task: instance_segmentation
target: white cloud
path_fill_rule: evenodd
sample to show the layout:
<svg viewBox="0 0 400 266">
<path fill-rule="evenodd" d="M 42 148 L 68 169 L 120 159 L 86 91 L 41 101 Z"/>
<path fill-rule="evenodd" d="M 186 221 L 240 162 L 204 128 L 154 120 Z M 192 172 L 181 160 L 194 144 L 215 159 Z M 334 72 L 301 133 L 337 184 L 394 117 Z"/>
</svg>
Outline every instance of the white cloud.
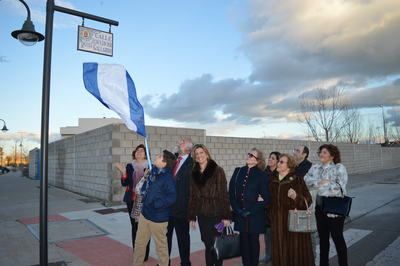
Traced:
<svg viewBox="0 0 400 266">
<path fill-rule="evenodd" d="M 251 78 L 257 80 L 285 80 L 289 79 L 302 80 L 313 80 L 337 77 L 349 77 L 354 78 L 358 76 L 378 77 L 395 73 L 399 70 L 400 39 L 394 37 L 400 35 L 400 2 L 396 0 L 349 1 L 335 0 L 288 0 L 284 1 L 253 1 L 248 26 L 244 34 L 244 42 L 243 49 L 253 63 L 255 68 Z"/>
</svg>

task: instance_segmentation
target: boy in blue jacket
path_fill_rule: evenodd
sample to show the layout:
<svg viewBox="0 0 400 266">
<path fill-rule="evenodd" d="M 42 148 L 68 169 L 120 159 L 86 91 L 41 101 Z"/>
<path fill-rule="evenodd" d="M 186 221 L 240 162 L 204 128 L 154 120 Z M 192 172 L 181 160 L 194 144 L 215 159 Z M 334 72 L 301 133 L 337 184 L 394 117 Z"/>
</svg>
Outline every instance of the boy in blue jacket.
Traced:
<svg viewBox="0 0 400 266">
<path fill-rule="evenodd" d="M 176 200 L 176 193 L 175 182 L 172 175 L 171 170 L 175 163 L 175 155 L 165 149 L 161 154 L 157 155 L 154 161 L 154 166 L 150 174 L 143 185 L 142 190 L 143 197 L 142 200 L 142 209 L 138 224 L 138 229 L 135 244 L 134 259 L 133 266 L 144 266 L 144 258 L 146 250 L 146 246 L 151 237 L 154 239 L 160 266 L 168 266 L 169 260 L 167 238 L 167 229 L 171 208 Z"/>
</svg>

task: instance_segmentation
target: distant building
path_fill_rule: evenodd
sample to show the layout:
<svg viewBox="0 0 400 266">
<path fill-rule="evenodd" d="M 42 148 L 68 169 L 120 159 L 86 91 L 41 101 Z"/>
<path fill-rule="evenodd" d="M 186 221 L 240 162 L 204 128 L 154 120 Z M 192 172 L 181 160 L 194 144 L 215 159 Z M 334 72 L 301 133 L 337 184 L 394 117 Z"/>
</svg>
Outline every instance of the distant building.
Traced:
<svg viewBox="0 0 400 266">
<path fill-rule="evenodd" d="M 73 126 L 61 127 L 60 130 L 60 134 L 62 138 L 66 138 L 72 136 L 95 129 L 111 124 L 118 124 L 122 123 L 122 120 L 117 118 L 107 118 L 103 117 L 105 118 L 79 118 L 78 122 L 78 126 Z"/>
</svg>

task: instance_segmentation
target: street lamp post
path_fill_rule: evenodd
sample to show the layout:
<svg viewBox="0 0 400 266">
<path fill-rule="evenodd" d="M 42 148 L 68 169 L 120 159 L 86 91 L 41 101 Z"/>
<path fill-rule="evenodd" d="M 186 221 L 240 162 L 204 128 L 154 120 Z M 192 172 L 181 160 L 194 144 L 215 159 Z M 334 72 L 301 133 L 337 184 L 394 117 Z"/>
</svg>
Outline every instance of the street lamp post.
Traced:
<svg viewBox="0 0 400 266">
<path fill-rule="evenodd" d="M 0 120 L 3 121 L 3 125 L 4 124 L 2 129 L 0 129 L 4 132 L 8 131 L 10 129 L 7 128 L 5 120 L 1 119 Z"/>
<path fill-rule="evenodd" d="M 96 21 L 110 25 L 118 26 L 120 22 L 67 8 L 55 5 L 54 0 L 47 0 L 46 9 L 45 39 L 44 50 L 43 76 L 42 83 L 42 96 L 41 121 L 40 168 L 41 179 L 40 186 L 40 265 L 44 266 L 48 264 L 48 234 L 47 236 L 48 226 L 47 222 L 48 214 L 48 192 L 47 188 L 48 184 L 48 153 L 49 131 L 49 116 L 50 94 L 51 63 L 52 51 L 53 27 L 54 11 L 56 11 L 67 14 Z M 24 0 L 18 0 L 21 2 L 29 9 Z M 13 37 L 20 35 L 12 33 Z"/>
</svg>

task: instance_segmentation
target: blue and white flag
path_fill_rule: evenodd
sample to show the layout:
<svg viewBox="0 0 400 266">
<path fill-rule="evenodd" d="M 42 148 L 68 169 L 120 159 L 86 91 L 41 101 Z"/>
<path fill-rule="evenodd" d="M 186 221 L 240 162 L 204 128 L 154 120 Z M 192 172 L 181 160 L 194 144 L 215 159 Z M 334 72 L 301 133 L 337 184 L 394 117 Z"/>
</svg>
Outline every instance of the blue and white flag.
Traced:
<svg viewBox="0 0 400 266">
<path fill-rule="evenodd" d="M 83 66 L 83 78 L 86 89 L 102 103 L 106 107 L 116 112 L 121 118 L 129 129 L 136 132 L 140 135 L 146 137 L 144 117 L 144 110 L 137 97 L 135 85 L 129 74 L 122 65 L 112 64 L 84 63 Z"/>
</svg>

